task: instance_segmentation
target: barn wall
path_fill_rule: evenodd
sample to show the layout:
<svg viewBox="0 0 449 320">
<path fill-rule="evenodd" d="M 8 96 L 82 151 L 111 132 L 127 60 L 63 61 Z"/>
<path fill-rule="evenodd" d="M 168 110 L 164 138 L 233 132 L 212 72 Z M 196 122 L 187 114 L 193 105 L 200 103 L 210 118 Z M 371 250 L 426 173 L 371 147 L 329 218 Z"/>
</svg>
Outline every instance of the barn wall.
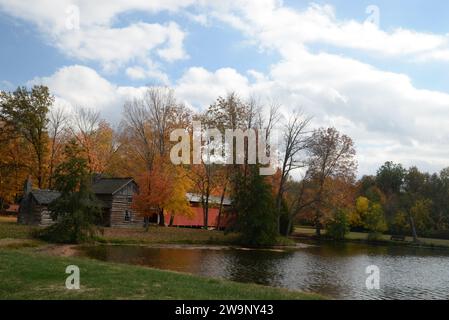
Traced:
<svg viewBox="0 0 449 320">
<path fill-rule="evenodd" d="M 176 215 L 173 222 L 173 226 L 201 227 L 204 227 L 204 222 L 203 211 L 202 207 L 192 206 L 192 210 L 195 214 L 191 217 L 188 217 L 180 215 Z M 208 227 L 217 227 L 218 218 L 219 210 L 218 208 L 209 208 L 208 213 Z M 222 213 L 220 227 L 226 227 L 229 222 L 226 214 Z M 165 213 L 165 220 L 168 225 L 170 219 L 170 213 Z"/>
</svg>

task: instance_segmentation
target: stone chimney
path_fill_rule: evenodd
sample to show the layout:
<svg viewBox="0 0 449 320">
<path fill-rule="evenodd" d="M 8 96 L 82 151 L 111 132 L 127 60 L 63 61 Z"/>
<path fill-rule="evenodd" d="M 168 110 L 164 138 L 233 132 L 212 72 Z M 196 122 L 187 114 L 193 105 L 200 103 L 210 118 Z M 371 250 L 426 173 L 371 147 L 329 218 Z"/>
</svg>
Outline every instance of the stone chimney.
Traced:
<svg viewBox="0 0 449 320">
<path fill-rule="evenodd" d="M 94 184 L 98 182 L 103 178 L 103 174 L 99 173 L 94 173 L 92 176 L 92 180 L 91 178 L 92 184 Z"/>
<path fill-rule="evenodd" d="M 28 176 L 28 177 L 24 184 L 24 196 L 26 196 L 30 194 L 32 190 L 32 181 L 31 176 Z"/>
</svg>

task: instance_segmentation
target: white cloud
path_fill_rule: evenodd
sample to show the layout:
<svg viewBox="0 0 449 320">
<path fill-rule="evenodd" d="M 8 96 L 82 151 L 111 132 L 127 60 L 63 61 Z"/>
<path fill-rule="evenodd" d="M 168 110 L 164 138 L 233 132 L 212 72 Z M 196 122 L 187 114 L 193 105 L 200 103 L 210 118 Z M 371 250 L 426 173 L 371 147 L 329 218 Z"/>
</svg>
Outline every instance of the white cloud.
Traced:
<svg viewBox="0 0 449 320">
<path fill-rule="evenodd" d="M 158 67 L 150 63 L 148 63 L 146 67 L 137 66 L 129 67 L 125 71 L 128 77 L 134 80 L 153 79 L 157 80 L 160 83 L 165 85 L 169 85 L 170 83 L 168 76 L 168 75 L 158 69 Z"/>
<path fill-rule="evenodd" d="M 238 73 L 235 69 L 229 68 L 223 68 L 214 72 L 210 72 L 202 67 L 192 67 L 184 73 L 184 74 L 177 82 L 175 87 L 177 96 L 178 96 L 186 103 L 200 109 L 208 107 L 219 96 L 223 96 L 230 92 L 235 91 L 242 95 L 247 95 L 250 89 L 248 79 L 244 76 Z"/>
<path fill-rule="evenodd" d="M 338 20 L 334 7 L 327 5 L 310 4 L 305 10 L 298 10 L 286 7 L 279 0 L 239 0 L 227 5 L 211 3 L 209 9 L 214 10 L 209 14 L 214 18 L 222 21 L 243 32 L 252 39 L 257 39 L 261 47 L 276 49 L 286 54 L 292 45 L 299 46 L 305 46 L 318 43 L 328 44 L 342 48 L 356 49 L 388 57 L 399 57 L 406 56 L 411 58 L 425 54 L 442 61 L 448 61 L 449 39 L 448 35 L 433 34 L 398 28 L 388 32 L 383 30 L 373 23 L 367 21 L 345 20 Z M 366 18 L 369 16 L 363 16 L 364 12 L 361 12 L 360 18 Z"/>
<path fill-rule="evenodd" d="M 115 123 L 119 120 L 124 102 L 132 98 L 140 96 L 144 93 L 144 88 L 117 86 L 111 83 L 102 77 L 94 70 L 84 66 L 74 65 L 59 69 L 56 73 L 48 77 L 40 77 L 29 81 L 28 85 L 41 84 L 48 86 L 51 92 L 58 99 L 59 103 L 69 109 L 77 107 L 83 107 L 90 108 L 101 111 L 103 116 L 107 119 Z"/>
<path fill-rule="evenodd" d="M 66 55 L 84 61 L 100 62 L 106 72 L 114 71 L 131 63 L 144 64 L 158 60 L 170 62 L 188 57 L 183 47 L 185 33 L 175 22 L 169 22 L 165 24 L 137 22 L 121 27 L 113 27 L 119 14 L 135 10 L 154 13 L 164 10 L 175 11 L 191 3 L 187 1 L 154 1 L 139 1 L 135 0 L 127 1 L 101 1 L 63 0 L 56 1 L 42 0 L 28 0 L 22 1 L 0 0 L 0 10 L 35 24 L 51 44 L 55 46 Z"/>
</svg>

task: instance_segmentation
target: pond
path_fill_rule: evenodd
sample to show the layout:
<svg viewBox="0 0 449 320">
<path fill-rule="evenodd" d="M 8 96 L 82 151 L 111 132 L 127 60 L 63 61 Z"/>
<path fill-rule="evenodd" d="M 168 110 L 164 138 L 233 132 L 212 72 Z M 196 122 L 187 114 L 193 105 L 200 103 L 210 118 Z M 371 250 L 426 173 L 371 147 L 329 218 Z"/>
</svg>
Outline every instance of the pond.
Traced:
<svg viewBox="0 0 449 320">
<path fill-rule="evenodd" d="M 218 277 L 234 281 L 255 283 L 321 294 L 334 299 L 449 299 L 449 251 L 393 246 L 373 246 L 350 243 L 320 244 L 291 250 L 262 250 L 177 246 L 148 247 L 136 246 L 94 246 L 81 248 L 79 254 L 100 260 L 141 265 L 162 269 L 184 272 L 209 277 Z M 372 264 L 380 269 L 380 289 L 368 290 L 366 286 L 366 268 Z"/>
</svg>

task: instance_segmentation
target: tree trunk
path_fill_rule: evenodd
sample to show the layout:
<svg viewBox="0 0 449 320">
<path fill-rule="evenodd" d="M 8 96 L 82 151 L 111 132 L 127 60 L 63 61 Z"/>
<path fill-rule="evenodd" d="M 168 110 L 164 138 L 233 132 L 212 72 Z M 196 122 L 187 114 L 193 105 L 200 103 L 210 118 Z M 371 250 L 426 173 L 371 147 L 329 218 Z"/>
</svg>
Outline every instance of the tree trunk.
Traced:
<svg viewBox="0 0 449 320">
<path fill-rule="evenodd" d="M 144 219 L 144 226 L 145 232 L 148 232 L 149 230 L 149 217 L 145 216 Z"/>
<path fill-rule="evenodd" d="M 321 229 L 319 223 L 316 223 L 315 229 L 315 233 L 317 237 L 321 237 Z"/>
<path fill-rule="evenodd" d="M 227 187 L 227 185 L 226 183 L 221 196 L 219 209 L 217 221 L 217 229 L 220 229 L 221 218 L 223 206 L 224 198 Z"/>
<path fill-rule="evenodd" d="M 314 220 L 315 226 L 315 233 L 317 237 L 321 237 L 321 230 L 320 217 L 320 213 L 319 208 L 316 212 L 315 217 L 315 222 Z"/>
<path fill-rule="evenodd" d="M 209 200 L 209 191 L 208 189 L 205 201 L 203 201 L 203 216 L 204 228 L 208 229 L 208 218 Z"/>
<path fill-rule="evenodd" d="M 279 193 L 277 198 L 276 201 L 276 209 L 277 221 L 276 219 L 278 233 L 280 234 L 282 233 L 280 220 L 281 218 L 281 209 L 282 199 L 282 195 L 283 194 Z"/>
<path fill-rule="evenodd" d="M 161 209 L 159 211 L 159 226 L 165 226 L 165 222 L 164 211 L 165 210 Z"/>
<path fill-rule="evenodd" d="M 208 226 L 208 202 L 206 202 L 206 207 L 205 207 L 203 212 L 204 214 L 204 226 L 207 230 Z"/>
<path fill-rule="evenodd" d="M 321 206 L 322 195 L 323 191 L 324 179 L 321 179 L 320 184 L 320 186 L 317 197 L 316 198 L 316 203 L 315 222 L 315 227 L 316 235 L 317 237 L 321 237 L 321 226 L 320 222 L 321 214 L 320 206 Z"/>
<path fill-rule="evenodd" d="M 38 164 L 38 188 L 41 189 L 43 188 L 43 171 L 42 156 L 39 154 L 37 158 Z"/>
<path fill-rule="evenodd" d="M 413 242 L 417 243 L 418 242 L 418 238 L 415 226 L 413 217 L 411 215 L 409 216 L 411 229 L 412 230 Z"/>
<path fill-rule="evenodd" d="M 170 225 L 170 227 L 173 226 L 175 216 L 173 213 L 170 217 L 169 227 Z"/>
</svg>

